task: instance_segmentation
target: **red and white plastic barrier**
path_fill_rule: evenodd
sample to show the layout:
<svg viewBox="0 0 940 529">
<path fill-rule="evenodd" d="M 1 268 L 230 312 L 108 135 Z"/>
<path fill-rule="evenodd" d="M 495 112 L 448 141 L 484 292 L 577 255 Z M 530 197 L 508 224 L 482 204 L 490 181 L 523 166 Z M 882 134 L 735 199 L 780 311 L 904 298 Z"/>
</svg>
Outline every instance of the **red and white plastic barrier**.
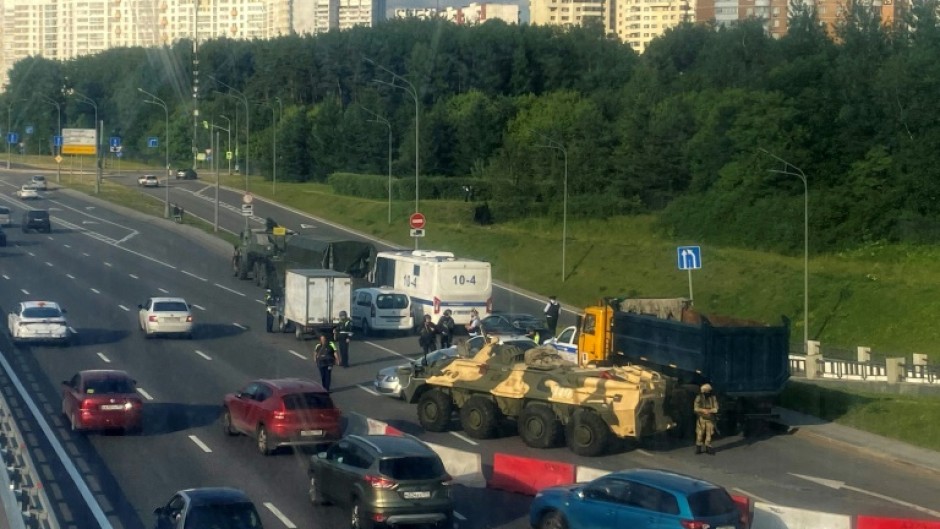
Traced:
<svg viewBox="0 0 940 529">
<path fill-rule="evenodd" d="M 455 449 L 431 443 L 425 443 L 438 454 L 444 465 L 446 470 L 454 479 L 455 483 L 469 487 L 486 488 L 486 482 L 482 470 L 482 459 L 480 454 Z"/>
<path fill-rule="evenodd" d="M 855 528 L 858 529 L 940 529 L 940 521 L 918 520 L 889 518 L 885 518 L 869 516 L 857 516 Z"/>
<path fill-rule="evenodd" d="M 575 482 L 575 465 L 558 462 L 514 456 L 506 454 L 496 453 L 494 456 L 492 477 L 488 483 L 489 487 L 525 494 L 532 495 L 544 488 L 557 485 L 570 484 Z"/>
</svg>

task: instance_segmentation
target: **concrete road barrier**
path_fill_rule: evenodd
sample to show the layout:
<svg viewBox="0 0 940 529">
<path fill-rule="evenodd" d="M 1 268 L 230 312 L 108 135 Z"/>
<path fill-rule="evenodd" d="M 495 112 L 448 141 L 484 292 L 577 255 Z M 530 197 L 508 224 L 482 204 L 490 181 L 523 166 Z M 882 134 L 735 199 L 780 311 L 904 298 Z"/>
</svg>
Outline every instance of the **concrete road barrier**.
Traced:
<svg viewBox="0 0 940 529">
<path fill-rule="evenodd" d="M 437 453 L 442 460 L 446 470 L 454 479 L 455 483 L 469 487 L 486 488 L 486 482 L 482 470 L 482 459 L 480 454 L 451 448 L 431 443 L 425 443 Z"/>
</svg>

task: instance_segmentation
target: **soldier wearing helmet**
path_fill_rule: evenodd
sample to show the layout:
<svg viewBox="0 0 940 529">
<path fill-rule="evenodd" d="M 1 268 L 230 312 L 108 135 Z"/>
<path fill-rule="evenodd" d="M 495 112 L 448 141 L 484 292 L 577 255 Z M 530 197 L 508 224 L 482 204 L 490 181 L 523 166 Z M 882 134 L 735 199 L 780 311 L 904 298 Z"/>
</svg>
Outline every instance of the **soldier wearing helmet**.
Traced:
<svg viewBox="0 0 940 529">
<path fill-rule="evenodd" d="M 339 316 L 339 322 L 334 329 L 334 339 L 338 347 L 340 365 L 345 368 L 349 367 L 349 345 L 353 334 L 352 323 L 346 311 L 340 311 Z"/>
<path fill-rule="evenodd" d="M 711 385 L 706 383 L 701 386 L 701 392 L 695 397 L 693 408 L 697 418 L 696 425 L 696 454 L 700 454 L 704 452 L 710 455 L 714 455 L 714 451 L 711 445 L 712 437 L 715 431 L 715 425 L 719 408 L 717 397 L 713 394 Z"/>
</svg>

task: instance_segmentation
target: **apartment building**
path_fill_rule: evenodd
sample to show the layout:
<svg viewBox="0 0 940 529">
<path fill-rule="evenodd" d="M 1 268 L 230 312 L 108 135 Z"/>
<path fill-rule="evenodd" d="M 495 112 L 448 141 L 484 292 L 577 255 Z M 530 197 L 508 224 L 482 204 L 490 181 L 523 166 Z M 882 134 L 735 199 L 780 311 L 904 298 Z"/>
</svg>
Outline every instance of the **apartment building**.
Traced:
<svg viewBox="0 0 940 529">
<path fill-rule="evenodd" d="M 472 25 L 484 23 L 488 20 L 501 20 L 510 24 L 519 24 L 521 20 L 520 10 L 518 4 L 506 4 L 478 3 L 474 2 L 466 6 L 456 7 L 449 7 L 441 9 L 431 8 L 396 8 L 393 15 L 396 18 L 416 18 L 424 20 L 434 18 L 442 18 L 453 22 L 459 25 Z"/>
<path fill-rule="evenodd" d="M 169 44 L 177 40 L 197 38 L 201 40 L 224 37 L 235 39 L 268 39 L 291 34 L 313 34 L 334 29 L 345 29 L 358 25 L 372 25 L 385 18 L 386 0 L 0 0 L 0 87 L 6 84 L 8 71 L 17 60 L 30 56 L 42 56 L 59 61 L 101 52 L 110 48 L 138 46 L 149 47 Z"/>
</svg>

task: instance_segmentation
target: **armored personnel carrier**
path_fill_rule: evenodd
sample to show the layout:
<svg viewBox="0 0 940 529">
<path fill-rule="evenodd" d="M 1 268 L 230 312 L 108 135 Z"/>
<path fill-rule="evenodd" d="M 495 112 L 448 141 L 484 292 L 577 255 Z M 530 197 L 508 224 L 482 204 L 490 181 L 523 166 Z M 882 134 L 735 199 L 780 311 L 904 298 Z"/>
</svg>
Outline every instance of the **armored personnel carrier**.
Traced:
<svg viewBox="0 0 940 529">
<path fill-rule="evenodd" d="M 527 445 L 538 448 L 553 447 L 565 440 L 572 451 L 581 456 L 596 456 L 605 453 L 615 438 L 636 439 L 666 431 L 674 424 L 665 411 L 666 397 L 671 381 L 657 372 L 636 366 L 608 367 L 596 369 L 581 368 L 563 359 L 552 347 L 540 347 L 524 351 L 512 346 L 489 343 L 471 357 L 460 356 L 415 373 L 410 384 L 403 391 L 405 401 L 417 404 L 418 420 L 427 431 L 444 432 L 450 425 L 453 413 L 457 411 L 463 429 L 470 436 L 483 439 L 494 436 L 504 419 L 515 419 L 520 436 Z"/>
</svg>

